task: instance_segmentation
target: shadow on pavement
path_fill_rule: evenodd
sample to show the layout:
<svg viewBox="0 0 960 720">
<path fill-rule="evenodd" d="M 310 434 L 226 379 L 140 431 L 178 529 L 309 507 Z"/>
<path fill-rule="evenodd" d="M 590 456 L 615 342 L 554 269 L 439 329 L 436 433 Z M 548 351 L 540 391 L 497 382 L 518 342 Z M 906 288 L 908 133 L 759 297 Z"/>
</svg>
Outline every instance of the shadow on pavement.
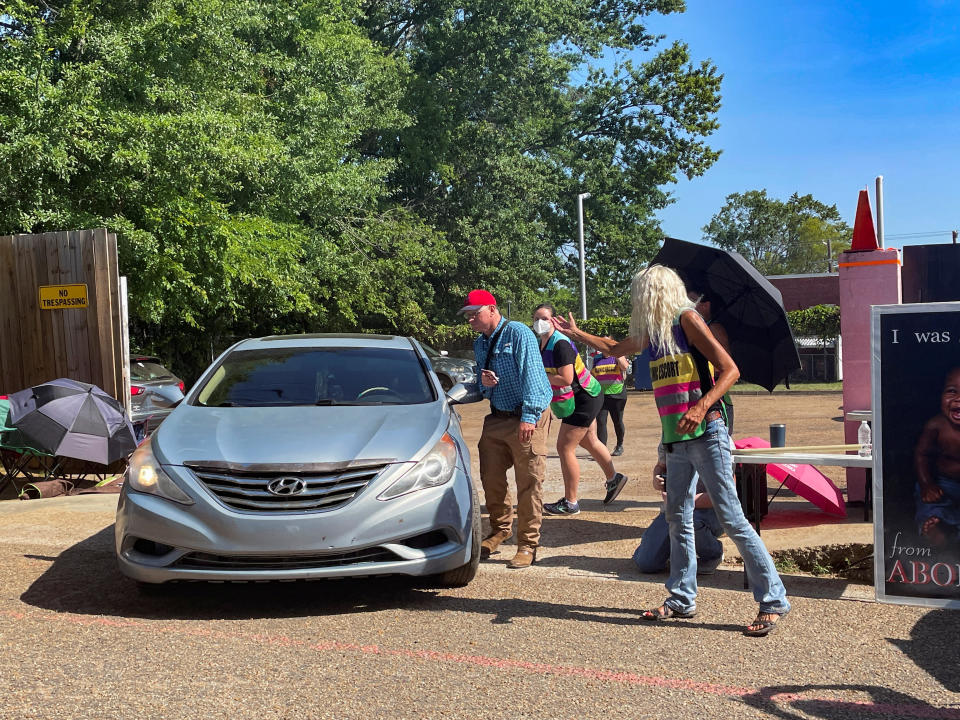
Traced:
<svg viewBox="0 0 960 720">
<path fill-rule="evenodd" d="M 920 618 L 911 630 L 910 640 L 888 639 L 891 643 L 897 647 L 917 665 L 938 681 L 950 692 L 960 693 L 960 666 L 957 659 L 956 639 L 960 637 L 960 611 L 940 609 L 926 614 Z M 945 637 L 953 639 L 949 642 L 944 642 Z"/>
<path fill-rule="evenodd" d="M 531 617 L 625 625 L 651 624 L 641 618 L 642 608 L 631 608 L 576 605 L 522 599 L 470 598 L 442 594 L 426 579 L 396 577 L 287 583 L 179 583 L 162 586 L 147 594 L 138 591 L 135 584 L 119 573 L 113 551 L 113 529 L 111 525 L 53 558 L 52 564 L 20 597 L 23 602 L 32 606 L 58 612 L 131 618 L 204 620 L 209 619 L 285 618 L 372 612 L 394 609 L 466 612 L 492 616 L 492 624 L 509 624 L 516 618 Z M 682 625 L 689 628 L 740 631 L 737 625 L 700 624 L 694 620 Z"/>
<path fill-rule="evenodd" d="M 769 506 L 768 512 L 762 519 L 760 533 L 762 537 L 764 531 L 793 528 L 816 527 L 834 525 L 858 524 L 863 522 L 862 511 L 855 508 L 848 508 L 848 517 L 841 517 L 830 515 L 811 505 L 804 504 L 800 507 L 796 507 L 800 502 L 779 503 L 775 502 Z"/>
<path fill-rule="evenodd" d="M 329 580 L 308 582 L 228 583 L 178 583 L 154 587 L 148 592 L 139 592 L 135 583 L 120 573 L 114 553 L 114 530 L 112 525 L 67 549 L 56 558 L 31 557 L 53 561 L 51 565 L 19 598 L 31 606 L 59 612 L 154 619 L 239 619 L 269 617 L 293 617 L 366 612 L 410 606 L 418 602 L 428 602 L 436 593 L 426 591 L 413 580 L 399 577 Z"/>
<path fill-rule="evenodd" d="M 536 565 L 542 568 L 566 568 L 575 572 L 624 581 L 664 584 L 669 574 L 665 571 L 656 573 L 641 573 L 630 557 L 616 558 L 576 555 L 554 555 L 538 559 Z M 837 599 L 847 596 L 851 581 L 837 578 L 824 578 L 802 575 L 787 575 L 780 573 L 790 597 L 803 597 L 819 599 Z M 742 566 L 731 567 L 720 567 L 713 574 L 697 576 L 698 587 L 751 592 L 743 587 L 744 577 Z M 498 559 L 504 562 L 510 558 L 509 553 Z"/>
<path fill-rule="evenodd" d="M 639 540 L 648 524 L 637 526 L 614 521 L 610 522 L 588 519 L 578 515 L 570 517 L 545 517 L 541 530 L 541 544 L 553 548 L 597 542 L 603 542 L 625 540 Z"/>
<path fill-rule="evenodd" d="M 741 698 L 746 704 L 763 711 L 765 717 L 788 718 L 822 718 L 826 720 L 846 720 L 867 715 L 865 710 L 869 709 L 871 717 L 880 714 L 885 717 L 908 718 L 960 718 L 960 710 L 935 706 L 925 701 L 892 689 L 873 685 L 812 684 L 767 687 Z M 824 696 L 824 694 L 859 693 L 869 697 L 861 701 L 834 700 Z M 864 701 L 871 704 L 864 707 Z M 812 697 L 803 697 L 809 693 Z"/>
</svg>

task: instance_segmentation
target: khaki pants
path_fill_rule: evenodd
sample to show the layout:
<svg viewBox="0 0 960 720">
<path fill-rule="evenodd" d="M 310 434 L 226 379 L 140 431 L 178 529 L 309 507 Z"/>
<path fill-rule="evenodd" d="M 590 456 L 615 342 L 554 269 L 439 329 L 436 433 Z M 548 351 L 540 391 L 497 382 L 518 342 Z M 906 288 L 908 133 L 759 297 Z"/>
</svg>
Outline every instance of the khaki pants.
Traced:
<svg viewBox="0 0 960 720">
<path fill-rule="evenodd" d="M 522 443 L 518 436 L 520 417 L 499 417 L 491 414 L 486 417 L 478 446 L 481 483 L 484 491 L 486 507 L 490 517 L 491 532 L 511 534 L 513 519 L 513 506 L 507 481 L 507 470 L 513 466 L 517 489 L 517 546 L 538 547 L 542 520 L 542 485 L 545 477 L 547 442 L 551 415 L 546 409 L 539 419 L 532 437 L 528 443 Z"/>
</svg>

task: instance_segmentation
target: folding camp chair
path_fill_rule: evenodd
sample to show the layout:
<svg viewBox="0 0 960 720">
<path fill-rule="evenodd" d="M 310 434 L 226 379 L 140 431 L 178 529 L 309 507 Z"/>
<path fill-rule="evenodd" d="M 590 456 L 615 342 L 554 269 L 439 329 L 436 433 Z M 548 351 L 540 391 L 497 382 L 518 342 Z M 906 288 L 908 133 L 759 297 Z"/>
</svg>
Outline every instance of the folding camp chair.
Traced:
<svg viewBox="0 0 960 720">
<path fill-rule="evenodd" d="M 43 450 L 33 447 L 17 428 L 8 423 L 9 403 L 6 399 L 0 399 L 0 494 L 10 483 L 19 494 L 23 484 L 40 480 L 46 480 L 56 477 L 62 466 L 63 460 Z"/>
</svg>

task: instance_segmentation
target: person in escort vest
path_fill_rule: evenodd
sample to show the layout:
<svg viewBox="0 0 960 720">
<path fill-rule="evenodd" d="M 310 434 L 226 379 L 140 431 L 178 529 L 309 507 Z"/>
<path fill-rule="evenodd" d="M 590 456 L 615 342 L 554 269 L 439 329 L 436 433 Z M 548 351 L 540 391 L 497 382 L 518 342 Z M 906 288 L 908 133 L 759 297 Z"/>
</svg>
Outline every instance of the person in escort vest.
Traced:
<svg viewBox="0 0 960 720">
<path fill-rule="evenodd" d="M 609 451 L 596 435 L 596 418 L 603 405 L 603 395 L 601 385 L 586 368 L 576 346 L 565 336 L 555 329 L 550 319 L 556 314 L 553 305 L 542 304 L 535 309 L 533 316 L 533 328 L 539 339 L 542 359 L 553 393 L 550 409 L 561 422 L 557 444 L 564 484 L 564 496 L 555 503 L 544 503 L 543 511 L 552 515 L 574 515 L 580 512 L 578 491 L 581 470 L 576 455 L 577 446 L 583 447 L 596 460 L 606 477 L 604 504 L 608 504 L 616 498 L 629 479 L 616 471 Z"/>
<path fill-rule="evenodd" d="M 762 541 L 745 517 L 735 491 L 728 433 L 723 416 L 721 399 L 739 377 L 739 371 L 729 354 L 718 342 L 687 296 L 687 288 L 674 270 L 654 264 L 634 275 L 631 291 L 632 308 L 629 337 L 618 343 L 580 331 L 570 314 L 568 322 L 554 316 L 553 325 L 574 340 L 584 342 L 612 356 L 640 353 L 650 346 L 650 367 L 666 456 L 666 515 L 670 537 L 670 571 L 666 586 L 669 596 L 659 607 L 642 612 L 644 618 L 651 621 L 693 618 L 697 608 L 696 552 L 692 519 L 697 474 L 705 487 L 722 526 L 739 551 L 759 609 L 756 619 L 744 628 L 745 635 L 762 636 L 769 634 L 791 607 L 782 582 Z M 709 364 L 717 371 L 715 381 Z"/>
<path fill-rule="evenodd" d="M 615 457 L 622 455 L 625 435 L 624 414 L 627 397 L 626 377 L 629 366 L 629 362 L 626 357 L 616 357 L 608 356 L 596 350 L 589 356 L 592 364 L 591 372 L 603 388 L 603 405 L 597 417 L 596 434 L 602 444 L 607 445 L 607 420 L 608 414 L 612 421 L 616 437 L 615 449 L 610 454 Z M 606 340 L 613 340 L 612 336 L 604 336 Z"/>
</svg>

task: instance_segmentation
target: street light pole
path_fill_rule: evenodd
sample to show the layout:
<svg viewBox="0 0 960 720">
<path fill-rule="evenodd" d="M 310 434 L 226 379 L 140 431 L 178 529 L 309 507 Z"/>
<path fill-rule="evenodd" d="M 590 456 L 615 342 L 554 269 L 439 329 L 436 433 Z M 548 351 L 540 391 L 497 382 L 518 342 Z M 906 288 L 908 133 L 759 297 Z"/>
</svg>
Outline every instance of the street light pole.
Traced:
<svg viewBox="0 0 960 720">
<path fill-rule="evenodd" d="M 583 200 L 590 197 L 590 192 L 579 193 L 577 197 L 578 207 L 579 229 L 579 251 L 580 273 L 581 314 L 581 319 L 586 321 L 587 315 L 585 273 L 584 227 L 583 216 Z"/>
</svg>

